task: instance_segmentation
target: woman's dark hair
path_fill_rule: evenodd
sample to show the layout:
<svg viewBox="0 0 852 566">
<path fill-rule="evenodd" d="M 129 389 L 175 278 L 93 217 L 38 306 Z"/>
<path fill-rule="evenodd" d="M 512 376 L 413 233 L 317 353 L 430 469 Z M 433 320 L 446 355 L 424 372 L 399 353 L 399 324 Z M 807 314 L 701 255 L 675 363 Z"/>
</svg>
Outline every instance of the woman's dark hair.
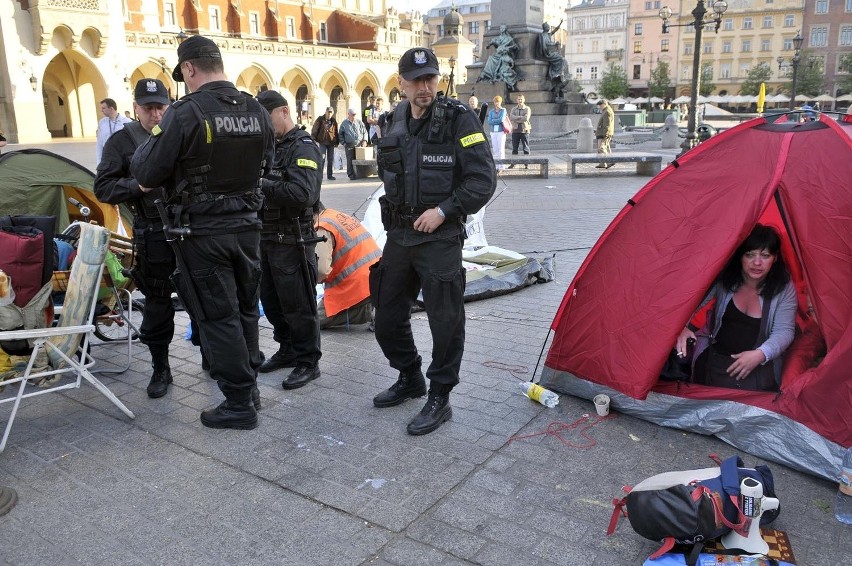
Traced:
<svg viewBox="0 0 852 566">
<path fill-rule="evenodd" d="M 769 226 L 757 224 L 747 238 L 736 250 L 720 274 L 719 279 L 723 286 L 729 291 L 733 291 L 740 287 L 744 281 L 742 271 L 742 258 L 745 253 L 754 250 L 766 250 L 776 258 L 759 291 L 761 296 L 769 299 L 782 290 L 790 278 L 781 254 L 781 239 L 777 231 Z"/>
</svg>

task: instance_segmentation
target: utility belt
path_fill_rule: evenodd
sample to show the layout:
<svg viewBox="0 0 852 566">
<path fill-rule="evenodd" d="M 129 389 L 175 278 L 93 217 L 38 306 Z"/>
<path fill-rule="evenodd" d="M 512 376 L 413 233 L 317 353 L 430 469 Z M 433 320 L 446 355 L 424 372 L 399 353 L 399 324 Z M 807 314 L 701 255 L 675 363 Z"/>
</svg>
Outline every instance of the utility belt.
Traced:
<svg viewBox="0 0 852 566">
<path fill-rule="evenodd" d="M 414 223 L 421 215 L 432 207 L 425 206 L 415 207 L 404 205 L 396 205 L 391 202 L 384 196 L 379 199 L 382 222 L 387 230 L 399 227 L 412 227 Z"/>
<path fill-rule="evenodd" d="M 140 216 L 146 219 L 159 222 L 160 220 L 159 214 L 156 208 L 153 204 L 148 204 L 144 201 L 129 202 L 129 207 L 136 217 Z"/>
<path fill-rule="evenodd" d="M 262 211 L 263 217 L 263 224 L 261 232 L 264 235 L 274 234 L 279 236 L 279 240 L 289 236 L 294 237 L 300 234 L 307 235 L 311 232 L 313 224 L 313 208 L 308 208 L 298 212 L 292 216 L 288 216 L 285 210 L 281 209 L 265 209 Z"/>
</svg>

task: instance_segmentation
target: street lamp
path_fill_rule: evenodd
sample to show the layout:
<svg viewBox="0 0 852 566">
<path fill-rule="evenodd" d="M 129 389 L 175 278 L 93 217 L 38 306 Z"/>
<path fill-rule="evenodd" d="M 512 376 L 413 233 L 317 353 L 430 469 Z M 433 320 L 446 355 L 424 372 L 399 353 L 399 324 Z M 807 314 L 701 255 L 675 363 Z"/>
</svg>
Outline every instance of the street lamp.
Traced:
<svg viewBox="0 0 852 566">
<path fill-rule="evenodd" d="M 726 11 L 728 7 L 726 0 L 718 0 L 713 3 L 711 18 L 707 20 L 704 19 L 708 14 L 703 0 L 697 0 L 697 5 L 691 13 L 694 19 L 690 22 L 683 24 L 672 24 L 668 21 L 672 14 L 672 10 L 666 6 L 660 9 L 658 15 L 663 20 L 662 27 L 662 33 L 668 33 L 670 27 L 684 27 L 693 26 L 695 33 L 695 39 L 692 74 L 691 92 L 687 131 L 686 137 L 681 147 L 685 152 L 697 145 L 696 127 L 698 119 L 698 97 L 700 88 L 702 41 L 703 27 L 715 23 L 715 32 L 718 33 L 722 20 L 722 16 Z"/>
<path fill-rule="evenodd" d="M 803 38 L 801 34 L 801 30 L 798 30 L 796 35 L 793 39 L 794 53 L 792 59 L 792 80 L 791 91 L 790 108 L 791 110 L 795 108 L 795 102 L 797 87 L 797 77 L 798 67 L 801 60 L 801 49 L 803 42 Z M 784 58 L 779 56 L 777 59 L 779 70 L 780 70 L 785 62 Z"/>
<path fill-rule="evenodd" d="M 452 55 L 448 61 L 451 70 L 448 81 L 448 91 L 447 96 L 454 99 L 456 95 L 455 91 L 454 78 L 454 69 L 456 60 Z"/>
</svg>

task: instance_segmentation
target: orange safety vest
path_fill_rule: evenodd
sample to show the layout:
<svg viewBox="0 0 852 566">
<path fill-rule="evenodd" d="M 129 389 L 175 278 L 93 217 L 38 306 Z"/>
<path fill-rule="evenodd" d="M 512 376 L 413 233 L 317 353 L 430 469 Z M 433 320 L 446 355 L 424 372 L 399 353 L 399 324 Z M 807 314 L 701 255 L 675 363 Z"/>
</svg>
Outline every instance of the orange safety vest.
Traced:
<svg viewBox="0 0 852 566">
<path fill-rule="evenodd" d="M 332 256 L 331 271 L 325 281 L 324 303 L 327 316 L 331 317 L 357 304 L 370 296 L 369 281 L 369 267 L 381 257 L 381 252 L 372 236 L 355 217 L 327 208 L 319 217 L 319 227 L 330 232 L 334 238 L 334 248 Z"/>
</svg>

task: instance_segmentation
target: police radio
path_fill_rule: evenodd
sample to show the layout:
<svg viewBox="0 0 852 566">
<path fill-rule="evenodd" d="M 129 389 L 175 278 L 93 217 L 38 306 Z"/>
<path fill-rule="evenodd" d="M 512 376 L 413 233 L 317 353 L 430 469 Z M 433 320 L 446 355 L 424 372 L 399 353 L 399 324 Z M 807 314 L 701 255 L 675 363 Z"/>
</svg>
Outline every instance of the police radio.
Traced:
<svg viewBox="0 0 852 566">
<path fill-rule="evenodd" d="M 428 143 L 436 143 L 441 141 L 445 122 L 446 120 L 446 112 L 448 105 L 448 101 L 442 92 L 439 92 L 433 107 L 433 113 L 428 136 Z"/>
</svg>

